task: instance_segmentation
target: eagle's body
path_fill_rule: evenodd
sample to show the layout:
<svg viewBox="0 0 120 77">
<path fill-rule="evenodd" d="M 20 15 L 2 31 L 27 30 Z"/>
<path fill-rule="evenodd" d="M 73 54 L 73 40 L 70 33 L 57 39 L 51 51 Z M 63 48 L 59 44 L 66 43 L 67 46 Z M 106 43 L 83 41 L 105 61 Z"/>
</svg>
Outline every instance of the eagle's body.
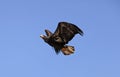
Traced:
<svg viewBox="0 0 120 77">
<path fill-rule="evenodd" d="M 55 49 L 56 53 L 59 53 L 60 49 L 63 53 L 63 54 L 68 55 L 74 52 L 74 47 L 73 46 L 69 46 L 65 45 L 71 40 L 72 40 L 72 38 L 76 35 L 74 34 L 80 33 L 78 34 L 83 35 L 83 31 L 75 25 L 71 23 L 65 22 L 59 22 L 57 28 L 54 33 L 50 32 L 49 30 L 45 30 L 47 36 L 43 35 L 40 36 L 43 40 Z"/>
</svg>

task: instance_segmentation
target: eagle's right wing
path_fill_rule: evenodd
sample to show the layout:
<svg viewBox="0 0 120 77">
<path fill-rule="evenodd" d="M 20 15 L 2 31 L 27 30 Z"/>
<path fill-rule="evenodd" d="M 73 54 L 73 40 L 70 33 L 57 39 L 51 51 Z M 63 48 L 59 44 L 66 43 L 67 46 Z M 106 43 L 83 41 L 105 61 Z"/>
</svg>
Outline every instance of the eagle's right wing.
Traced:
<svg viewBox="0 0 120 77">
<path fill-rule="evenodd" d="M 75 25 L 70 23 L 65 22 L 62 22 L 58 23 L 58 24 L 57 28 L 54 33 L 55 36 L 59 36 L 65 43 L 67 43 L 76 35 L 74 34 L 80 33 L 78 34 L 83 35 L 83 31 Z"/>
</svg>

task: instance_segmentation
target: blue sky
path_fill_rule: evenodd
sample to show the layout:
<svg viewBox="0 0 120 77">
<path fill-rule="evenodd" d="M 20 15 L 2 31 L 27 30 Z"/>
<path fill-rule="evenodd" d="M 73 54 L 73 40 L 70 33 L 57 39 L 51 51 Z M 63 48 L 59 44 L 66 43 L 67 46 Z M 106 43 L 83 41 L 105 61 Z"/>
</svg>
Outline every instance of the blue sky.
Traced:
<svg viewBox="0 0 120 77">
<path fill-rule="evenodd" d="M 120 1 L 118 0 L 58 0 L 5 0 L 1 0 L 0 3 L 0 59 L 0 77 L 120 77 Z M 72 41 L 69 42 L 69 45 L 74 45 L 76 50 L 74 54 L 69 56 L 65 56 L 61 53 L 58 55 L 56 55 L 53 49 L 48 45 L 40 38 L 40 34 L 45 34 L 44 29 L 48 29 L 52 31 L 53 33 L 56 28 L 59 21 L 65 21 L 73 23 L 80 27 L 84 32 L 84 36 L 82 37 L 78 35 L 75 36 Z"/>
</svg>

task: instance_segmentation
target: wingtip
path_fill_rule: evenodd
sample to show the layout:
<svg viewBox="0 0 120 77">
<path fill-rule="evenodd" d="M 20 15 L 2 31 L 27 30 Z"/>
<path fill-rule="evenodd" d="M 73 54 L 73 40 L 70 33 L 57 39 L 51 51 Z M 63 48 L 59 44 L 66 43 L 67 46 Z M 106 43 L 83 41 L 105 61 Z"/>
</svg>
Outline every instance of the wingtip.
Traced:
<svg viewBox="0 0 120 77">
<path fill-rule="evenodd" d="M 85 34 L 83 32 L 78 34 L 80 34 L 82 36 Z"/>
<path fill-rule="evenodd" d="M 83 31 L 78 31 L 78 32 L 82 37 L 84 35 Z"/>
</svg>

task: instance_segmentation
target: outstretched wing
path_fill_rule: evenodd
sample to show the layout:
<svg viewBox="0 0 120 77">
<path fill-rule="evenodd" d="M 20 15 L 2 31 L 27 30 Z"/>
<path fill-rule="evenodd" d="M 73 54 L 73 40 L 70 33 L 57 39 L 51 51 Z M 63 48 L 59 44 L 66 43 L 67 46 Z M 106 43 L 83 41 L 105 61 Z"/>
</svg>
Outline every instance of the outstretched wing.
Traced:
<svg viewBox="0 0 120 77">
<path fill-rule="evenodd" d="M 61 39 L 62 39 L 64 43 L 68 43 L 75 35 L 75 34 L 80 33 L 78 34 L 83 35 L 83 31 L 75 25 L 71 23 L 65 22 L 60 22 L 59 21 L 58 26 L 55 32 L 54 31 L 54 35 L 61 37 Z"/>
</svg>

